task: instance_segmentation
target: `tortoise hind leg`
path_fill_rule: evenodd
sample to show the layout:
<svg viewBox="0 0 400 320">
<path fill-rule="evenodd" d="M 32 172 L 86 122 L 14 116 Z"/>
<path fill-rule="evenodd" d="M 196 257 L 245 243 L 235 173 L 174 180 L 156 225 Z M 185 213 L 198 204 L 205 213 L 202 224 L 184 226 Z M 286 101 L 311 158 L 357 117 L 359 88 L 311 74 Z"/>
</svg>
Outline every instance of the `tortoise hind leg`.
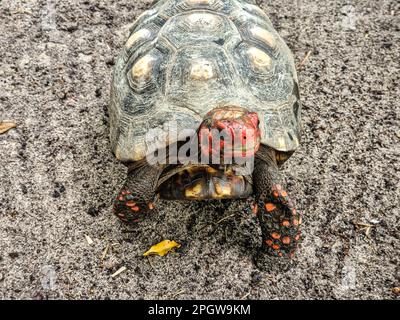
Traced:
<svg viewBox="0 0 400 320">
<path fill-rule="evenodd" d="M 128 170 L 128 175 L 125 183 L 118 195 L 114 203 L 114 213 L 118 218 L 124 222 L 137 222 L 143 219 L 150 211 L 154 209 L 153 200 L 154 200 L 158 179 L 162 171 L 162 168 L 151 166 L 147 164 L 134 169 Z"/>
<path fill-rule="evenodd" d="M 282 257 L 292 257 L 296 249 L 300 236 L 299 227 L 301 223 L 301 217 L 294 207 L 294 206 L 283 186 L 283 181 L 280 175 L 277 164 L 274 150 L 264 147 L 259 151 L 260 155 L 256 160 L 254 176 L 254 180 L 258 211 L 258 215 L 261 226 L 263 238 L 263 245 L 267 253 L 273 256 Z"/>
</svg>

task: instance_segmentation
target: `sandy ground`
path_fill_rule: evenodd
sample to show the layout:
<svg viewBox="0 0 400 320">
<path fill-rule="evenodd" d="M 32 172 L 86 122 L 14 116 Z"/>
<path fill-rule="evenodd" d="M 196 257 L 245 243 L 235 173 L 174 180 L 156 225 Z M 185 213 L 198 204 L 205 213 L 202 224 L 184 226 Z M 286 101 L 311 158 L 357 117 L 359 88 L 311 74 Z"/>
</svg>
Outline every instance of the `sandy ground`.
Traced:
<svg viewBox="0 0 400 320">
<path fill-rule="evenodd" d="M 398 299 L 391 289 L 400 286 L 399 241 L 399 158 L 400 8 L 397 1 L 286 0 L 282 1 L 259 1 L 291 48 L 299 63 L 310 50 L 311 55 L 299 73 L 303 102 L 304 139 L 300 149 L 284 167 L 288 188 L 305 216 L 303 229 L 305 237 L 292 269 L 286 271 L 263 266 L 258 268 L 254 262 L 260 239 L 260 230 L 252 219 L 231 216 L 218 223 L 232 211 L 240 213 L 244 206 L 243 202 L 203 203 L 160 202 L 158 213 L 135 228 L 124 227 L 111 214 L 112 199 L 125 179 L 125 168 L 115 160 L 109 150 L 107 107 L 113 62 L 127 35 L 127 30 L 137 16 L 150 6 L 151 1 L 113 0 L 18 1 L 2 0 L 0 6 L 0 120 L 15 120 L 19 126 L 0 137 L 0 298 L 47 299 L 193 298 L 274 299 L 361 299 Z M 152 245 L 168 237 L 183 244 L 177 252 L 166 257 L 143 258 L 142 254 Z M 356 228 L 355 222 L 372 225 L 368 232 Z M 126 271 L 113 278 L 112 273 L 125 266 Z M 94 242 L 90 246 L 84 236 L 89 236 Z"/>
</svg>

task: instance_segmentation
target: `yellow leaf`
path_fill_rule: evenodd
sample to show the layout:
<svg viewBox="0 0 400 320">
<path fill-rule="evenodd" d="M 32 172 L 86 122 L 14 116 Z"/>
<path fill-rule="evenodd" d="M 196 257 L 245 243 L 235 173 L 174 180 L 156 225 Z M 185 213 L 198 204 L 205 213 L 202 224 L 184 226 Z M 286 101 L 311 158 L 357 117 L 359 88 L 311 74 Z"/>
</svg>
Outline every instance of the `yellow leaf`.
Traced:
<svg viewBox="0 0 400 320">
<path fill-rule="evenodd" d="M 6 132 L 11 129 L 16 127 L 16 123 L 12 122 L 1 122 L 0 125 L 0 134 L 2 134 Z"/>
<path fill-rule="evenodd" d="M 170 252 L 173 248 L 179 248 L 182 246 L 181 245 L 174 241 L 166 240 L 163 241 L 151 247 L 148 251 L 144 253 L 144 256 L 154 255 L 157 254 L 160 256 L 164 256 Z"/>
</svg>

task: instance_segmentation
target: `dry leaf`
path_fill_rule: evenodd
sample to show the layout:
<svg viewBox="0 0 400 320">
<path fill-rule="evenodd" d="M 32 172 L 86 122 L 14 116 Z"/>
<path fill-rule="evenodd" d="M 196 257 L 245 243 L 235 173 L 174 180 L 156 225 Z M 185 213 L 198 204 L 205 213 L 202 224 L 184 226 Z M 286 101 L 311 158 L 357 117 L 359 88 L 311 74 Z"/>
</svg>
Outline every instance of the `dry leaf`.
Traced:
<svg viewBox="0 0 400 320">
<path fill-rule="evenodd" d="M 9 130 L 16 127 L 17 126 L 16 123 L 12 122 L 3 122 L 1 123 L 0 124 L 0 134 L 6 133 Z"/>
<path fill-rule="evenodd" d="M 181 245 L 174 241 L 166 240 L 163 241 L 151 247 L 148 251 L 144 253 L 144 256 L 155 255 L 164 256 L 170 252 L 173 248 L 179 248 L 182 246 Z"/>
</svg>

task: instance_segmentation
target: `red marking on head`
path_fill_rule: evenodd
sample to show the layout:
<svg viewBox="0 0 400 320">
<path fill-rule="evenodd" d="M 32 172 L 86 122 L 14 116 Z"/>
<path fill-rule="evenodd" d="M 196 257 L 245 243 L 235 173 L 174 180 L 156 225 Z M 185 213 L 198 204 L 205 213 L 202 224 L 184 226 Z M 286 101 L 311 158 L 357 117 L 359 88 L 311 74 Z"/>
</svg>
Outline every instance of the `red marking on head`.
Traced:
<svg viewBox="0 0 400 320">
<path fill-rule="evenodd" d="M 119 196 L 118 199 L 119 201 L 123 201 L 124 199 L 124 197 L 123 196 Z"/>
<path fill-rule="evenodd" d="M 293 218 L 293 225 L 297 227 L 299 224 L 299 220 L 295 218 L 294 220 Z"/>
<path fill-rule="evenodd" d="M 277 191 L 273 191 L 273 195 L 276 199 L 277 198 L 279 197 L 279 193 Z"/>
<path fill-rule="evenodd" d="M 282 190 L 281 193 L 282 197 L 287 197 L 288 195 L 286 191 Z"/>
<path fill-rule="evenodd" d="M 215 155 L 222 157 L 225 155 L 229 157 L 244 158 L 253 157 L 258 150 L 260 145 L 261 133 L 260 134 L 258 115 L 247 111 L 243 108 L 227 106 L 210 111 L 201 125 L 199 131 L 200 145 L 201 149 L 205 156 Z M 220 139 L 219 144 L 220 150 L 216 150 L 215 146 L 213 146 L 213 139 Z"/>
<path fill-rule="evenodd" d="M 132 211 L 137 212 L 140 210 L 138 206 L 135 206 L 131 208 Z"/>
<path fill-rule="evenodd" d="M 154 204 L 150 202 L 148 205 L 149 209 L 152 210 L 155 208 Z"/>
<path fill-rule="evenodd" d="M 286 245 L 290 244 L 291 240 L 290 237 L 286 236 L 282 238 L 282 243 L 286 244 Z"/>
<path fill-rule="evenodd" d="M 278 253 L 279 257 L 282 257 L 284 255 L 282 254 L 284 253 L 280 252 Z"/>
<path fill-rule="evenodd" d="M 256 214 L 258 213 L 258 204 L 255 204 L 251 206 L 251 208 L 253 213 Z"/>
<path fill-rule="evenodd" d="M 295 236 L 295 240 L 298 241 L 300 240 L 301 234 L 299 233 Z"/>
<path fill-rule="evenodd" d="M 293 208 L 292 213 L 294 215 L 296 215 L 297 211 L 295 208 Z"/>
<path fill-rule="evenodd" d="M 133 201 L 127 201 L 125 204 L 130 207 L 132 207 L 136 206 L 136 203 Z"/>
<path fill-rule="evenodd" d="M 275 250 L 279 250 L 280 248 L 281 247 L 277 244 L 275 244 L 271 247 Z"/>
<path fill-rule="evenodd" d="M 265 241 L 268 246 L 271 247 L 273 245 L 273 241 L 271 240 L 267 240 Z"/>
</svg>

